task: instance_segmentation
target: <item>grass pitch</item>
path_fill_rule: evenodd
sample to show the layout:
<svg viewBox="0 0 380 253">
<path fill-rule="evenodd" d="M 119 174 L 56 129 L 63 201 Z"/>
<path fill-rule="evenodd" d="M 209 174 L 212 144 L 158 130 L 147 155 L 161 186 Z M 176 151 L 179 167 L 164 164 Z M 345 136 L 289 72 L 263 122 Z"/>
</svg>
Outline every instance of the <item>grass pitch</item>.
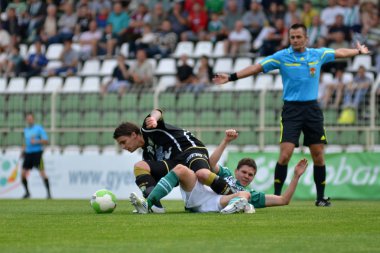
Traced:
<svg viewBox="0 0 380 253">
<path fill-rule="evenodd" d="M 380 202 L 370 201 L 333 201 L 333 208 L 315 208 L 312 201 L 294 201 L 290 206 L 260 209 L 253 215 L 243 214 L 223 215 L 214 213 L 208 214 L 184 213 L 182 201 L 162 201 L 169 213 L 144 215 L 132 214 L 132 206 L 125 200 L 119 202 L 114 214 L 95 214 L 87 200 L 0 200 L 0 252 L 4 253 L 51 252 L 90 253 L 105 252 L 145 252 L 165 253 L 196 252 L 230 253 L 237 252 L 354 252 L 380 252 Z"/>
</svg>

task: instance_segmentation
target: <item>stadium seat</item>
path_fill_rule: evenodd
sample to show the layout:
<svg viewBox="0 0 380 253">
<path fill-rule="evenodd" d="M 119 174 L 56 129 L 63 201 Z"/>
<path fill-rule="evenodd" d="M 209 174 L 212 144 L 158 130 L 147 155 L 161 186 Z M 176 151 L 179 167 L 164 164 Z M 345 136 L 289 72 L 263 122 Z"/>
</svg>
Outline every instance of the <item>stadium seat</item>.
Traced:
<svg viewBox="0 0 380 253">
<path fill-rule="evenodd" d="M 323 73 L 322 79 L 323 83 L 327 84 L 332 82 L 334 78 L 332 73 Z"/>
<path fill-rule="evenodd" d="M 175 85 L 176 83 L 176 76 L 172 75 L 164 75 L 166 76 L 161 76 L 159 80 L 158 85 L 157 87 L 159 91 L 164 91 L 169 87 L 171 87 Z"/>
<path fill-rule="evenodd" d="M 268 74 L 261 74 L 256 77 L 254 89 L 257 90 L 262 90 L 271 89 L 273 86 L 273 79 L 272 75 Z"/>
<path fill-rule="evenodd" d="M 171 92 L 162 92 L 164 93 L 160 93 L 159 98 L 159 105 L 158 107 L 164 110 L 164 111 L 176 108 L 176 94 Z"/>
<path fill-rule="evenodd" d="M 115 67 L 117 66 L 117 60 L 115 59 L 107 59 L 103 61 L 100 70 L 100 75 L 105 76 L 111 76 Z"/>
<path fill-rule="evenodd" d="M 154 109 L 154 94 L 152 93 L 142 93 L 140 96 L 138 104 L 138 109 L 145 114 L 150 113 L 151 110 Z"/>
<path fill-rule="evenodd" d="M 85 61 L 83 66 L 79 74 L 83 76 L 95 76 L 99 75 L 100 71 L 100 61 L 96 59 L 90 59 L 92 60 L 87 60 Z"/>
<path fill-rule="evenodd" d="M 62 62 L 58 60 L 50 60 L 47 64 L 48 65 L 44 68 L 48 71 L 51 70 L 58 68 L 62 66 Z"/>
<path fill-rule="evenodd" d="M 140 120 L 140 116 L 138 112 L 136 110 L 132 111 L 123 110 L 121 113 L 121 121 L 124 122 L 129 121 L 127 122 L 132 122 L 136 124 L 140 125 L 141 122 L 142 124 L 142 120 Z M 149 114 L 147 113 L 142 115 L 144 116 L 144 117 Z"/>
<path fill-rule="evenodd" d="M 215 92 L 224 91 L 229 92 L 240 89 L 236 87 L 236 82 L 229 82 L 227 83 L 226 83 L 222 85 L 213 85 L 208 89 L 211 91 L 217 91 Z M 242 79 L 237 80 L 239 81 Z"/>
<path fill-rule="evenodd" d="M 28 55 L 28 46 L 27 44 L 23 44 L 23 43 L 19 45 L 20 51 L 20 55 L 24 58 L 26 58 Z"/>
<path fill-rule="evenodd" d="M 8 85 L 6 92 L 11 93 L 21 93 L 25 92 L 26 81 L 25 78 L 21 77 L 14 77 L 10 79 Z"/>
<path fill-rule="evenodd" d="M 103 96 L 101 100 L 101 107 L 98 109 L 102 109 L 104 111 L 119 111 L 120 107 L 120 100 L 118 94 L 112 93 L 108 93 Z"/>
<path fill-rule="evenodd" d="M 177 103 L 177 109 L 180 110 L 192 110 L 194 109 L 195 101 L 195 94 L 191 92 L 184 92 L 186 93 L 181 93 L 178 98 Z M 181 122 L 180 120 L 179 122 Z"/>
<path fill-rule="evenodd" d="M 121 105 L 120 106 L 122 111 L 126 111 L 136 109 L 138 100 L 138 94 L 136 93 L 125 93 L 121 98 L 121 102 L 120 100 Z"/>
<path fill-rule="evenodd" d="M 193 127 L 195 126 L 197 121 L 199 121 L 198 116 L 196 120 L 195 112 L 192 110 L 188 110 L 190 111 L 181 111 L 177 116 L 177 121 L 179 126 L 184 128 L 189 127 Z"/>
<path fill-rule="evenodd" d="M 66 127 L 70 128 L 75 127 L 79 127 L 80 124 L 83 120 L 81 113 L 77 112 L 68 112 L 64 114 L 57 115 L 58 120 L 57 125 L 59 127 Z M 66 145 L 68 144 L 64 144 L 62 145 Z M 74 144 L 76 143 L 71 143 Z"/>
<path fill-rule="evenodd" d="M 213 108 L 214 104 L 214 92 L 205 92 L 199 94 L 195 104 L 195 109 L 199 111 L 206 110 L 210 110 Z M 191 108 L 194 108 L 194 104 L 193 104 Z"/>
<path fill-rule="evenodd" d="M 81 102 L 81 108 L 85 110 L 83 111 L 94 111 L 99 110 L 100 105 L 101 107 L 100 100 L 100 94 L 96 93 L 84 93 Z"/>
<path fill-rule="evenodd" d="M 228 128 L 233 128 L 237 123 L 238 119 L 236 111 L 230 110 L 222 110 L 219 115 L 218 125 L 221 126 Z"/>
<path fill-rule="evenodd" d="M 116 155 L 118 154 L 118 150 L 116 145 L 107 145 L 102 148 L 102 155 L 106 156 L 111 155 Z"/>
<path fill-rule="evenodd" d="M 187 41 L 182 41 L 178 43 L 175 50 L 173 54 L 174 57 L 178 58 L 183 55 L 185 54 L 189 56 L 189 57 L 193 57 L 193 54 L 194 46 L 193 42 Z"/>
<path fill-rule="evenodd" d="M 326 109 L 323 111 L 324 117 L 324 124 L 327 125 L 335 125 L 337 124 L 338 116 L 338 111 L 335 109 Z"/>
<path fill-rule="evenodd" d="M 211 56 L 212 54 L 213 46 L 211 41 L 200 41 L 196 44 L 194 52 L 193 57 L 201 57 L 202 55 Z"/>
<path fill-rule="evenodd" d="M 252 65 L 252 59 L 250 58 L 242 57 L 235 59 L 235 63 L 233 68 L 233 72 L 237 72 L 251 65 Z"/>
<path fill-rule="evenodd" d="M 7 127 L 6 116 L 5 112 L 0 111 L 0 128 L 2 128 Z M 1 136 L 2 132 L 1 134 L 0 132 L 0 138 Z M 1 143 L 0 146 L 2 146 Z"/>
<path fill-rule="evenodd" d="M 281 75 L 276 75 L 275 77 L 274 86 L 271 88 L 274 90 L 283 90 L 283 86 L 282 79 Z"/>
<path fill-rule="evenodd" d="M 81 134 L 82 139 L 81 140 L 80 145 L 82 146 L 95 145 L 99 145 L 99 140 L 100 134 L 97 132 L 85 132 Z"/>
<path fill-rule="evenodd" d="M 129 43 L 126 42 L 121 45 L 119 53 L 126 57 L 127 59 L 129 55 Z"/>
<path fill-rule="evenodd" d="M 354 77 L 353 73 L 347 72 L 346 71 L 343 75 L 343 80 L 348 80 L 346 81 L 352 82 Z"/>
<path fill-rule="evenodd" d="M 233 105 L 235 101 L 234 94 L 230 92 L 218 92 L 220 93 L 215 93 L 214 102 L 213 100 L 214 107 L 212 108 L 219 110 L 217 109 L 224 110 L 229 110 L 233 109 Z"/>
<path fill-rule="evenodd" d="M 278 132 L 277 132 L 268 131 L 264 132 L 264 141 L 265 145 L 278 145 L 280 141 L 280 137 Z"/>
<path fill-rule="evenodd" d="M 80 92 L 81 88 L 81 86 L 82 82 L 81 77 L 75 76 L 70 76 L 66 78 L 62 89 L 61 92 L 66 93 L 76 93 Z"/>
<path fill-rule="evenodd" d="M 8 113 L 7 122 L 7 127 L 12 128 L 22 128 L 25 126 L 25 122 L 23 113 L 17 112 L 10 112 Z M 21 144 L 22 144 L 22 142 L 18 143 Z"/>
<path fill-rule="evenodd" d="M 259 109 L 260 102 L 259 99 L 259 94 L 255 92 L 238 92 L 240 93 L 236 93 L 235 105 L 235 109 L 238 111 L 246 109 L 250 110 Z"/>
<path fill-rule="evenodd" d="M 27 93 L 35 93 L 42 92 L 44 87 L 44 83 L 45 83 L 44 79 L 41 77 L 33 76 L 35 77 L 32 77 L 28 80 L 25 91 Z"/>
<path fill-rule="evenodd" d="M 218 41 L 215 45 L 212 55 L 214 57 L 223 57 L 225 56 L 224 47 L 224 42 L 222 41 Z"/>
<path fill-rule="evenodd" d="M 190 66 L 192 66 L 194 71 L 195 71 L 195 66 L 194 68 L 195 64 L 195 60 L 192 58 L 188 58 L 187 60 L 187 64 Z M 183 64 L 183 62 L 179 60 L 176 61 L 176 66 L 182 66 Z"/>
<path fill-rule="evenodd" d="M 171 58 L 164 58 L 160 60 L 156 69 L 155 72 L 156 75 L 175 75 L 177 71 L 176 68 L 176 63 L 175 59 Z"/>
<path fill-rule="evenodd" d="M 101 117 L 101 113 L 97 111 L 88 111 L 84 113 L 84 116 L 80 123 L 80 126 L 85 127 L 99 127 L 100 123 L 102 122 Z"/>
<path fill-rule="evenodd" d="M 22 146 L 23 142 L 23 133 L 21 132 L 8 132 L 6 135 L 5 142 L 5 146 Z M 22 153 L 20 152 L 17 154 L 19 155 Z"/>
<path fill-rule="evenodd" d="M 234 144 L 239 145 L 252 145 L 257 144 L 257 135 L 255 132 L 251 131 L 241 131 L 240 133 L 239 131 L 239 136 L 234 142 Z"/>
<path fill-rule="evenodd" d="M 253 90 L 255 86 L 254 85 L 254 80 L 252 76 L 248 77 L 242 79 L 238 79 L 235 83 L 235 87 L 234 85 L 235 90 L 240 91 L 249 90 Z"/>
<path fill-rule="evenodd" d="M 88 92 L 94 92 L 99 93 L 100 91 L 100 79 L 98 76 L 95 76 L 91 77 L 85 77 L 85 78 L 82 85 L 81 92 L 87 93 Z"/>
<path fill-rule="evenodd" d="M 153 58 L 149 58 L 148 61 L 152 66 L 153 70 L 155 70 L 157 66 L 157 60 Z"/>
<path fill-rule="evenodd" d="M 232 63 L 233 63 L 231 58 L 220 58 L 218 59 L 217 59 L 214 65 L 213 70 L 214 73 L 228 73 L 232 72 L 233 68 Z"/>
<path fill-rule="evenodd" d="M 86 145 L 88 146 L 84 146 L 82 150 L 82 154 L 85 156 L 88 155 L 86 156 L 91 155 L 89 156 L 94 155 L 99 155 L 100 153 L 100 151 L 99 146 L 95 145 Z"/>
<path fill-rule="evenodd" d="M 43 112 L 43 95 L 41 94 L 28 94 L 25 99 L 25 108 L 33 112 Z"/>
<path fill-rule="evenodd" d="M 236 121 L 236 125 L 239 126 L 246 127 L 254 125 L 258 126 L 259 122 L 259 120 L 258 116 L 255 112 L 254 110 L 243 110 L 239 111 L 238 119 Z"/>
<path fill-rule="evenodd" d="M 0 77 L 0 94 L 5 92 L 7 87 L 7 79 L 3 77 Z"/>
<path fill-rule="evenodd" d="M 47 50 L 46 54 L 46 58 L 49 60 L 58 60 L 63 50 L 63 44 L 59 43 L 52 43 L 54 44 L 50 44 Z"/>
<path fill-rule="evenodd" d="M 215 145 L 219 144 L 222 138 L 220 132 L 212 131 L 202 131 L 201 133 L 196 136 L 206 145 Z"/>
<path fill-rule="evenodd" d="M 49 77 L 46 81 L 45 87 L 44 88 L 44 92 L 47 93 L 51 93 L 60 91 L 61 87 L 62 87 L 63 81 L 62 77 Z"/>
<path fill-rule="evenodd" d="M 349 71 L 356 71 L 358 70 L 360 66 L 364 66 L 366 70 L 370 70 L 372 69 L 371 56 L 369 55 L 356 55 L 353 60 L 351 65 L 346 69 Z"/>
<path fill-rule="evenodd" d="M 36 52 L 35 45 L 33 44 L 31 44 L 28 49 L 27 53 L 27 57 L 28 56 Z M 45 53 L 46 51 L 46 46 L 44 45 L 42 45 L 41 48 L 42 53 Z"/>
<path fill-rule="evenodd" d="M 77 109 L 81 108 L 82 103 L 82 99 L 80 95 L 81 94 L 75 93 L 65 94 L 61 93 L 56 99 L 57 103 L 57 110 L 61 112 L 74 111 L 80 111 Z"/>
<path fill-rule="evenodd" d="M 62 143 L 70 143 L 66 145 L 62 144 L 59 145 L 64 146 L 63 153 L 61 153 L 65 156 L 70 155 L 79 155 L 81 152 L 81 148 L 76 144 L 74 143 L 78 143 L 78 141 L 79 137 L 77 133 L 67 133 L 60 139 L 67 138 L 65 141 L 64 139 Z M 76 135 L 77 137 L 77 138 L 75 137 Z"/>
<path fill-rule="evenodd" d="M 163 115 L 165 122 L 169 123 L 170 124 L 177 125 L 177 114 L 179 114 L 174 110 L 165 110 L 163 114 Z M 174 106 L 172 109 L 175 108 Z M 178 123 L 182 123 L 180 122 L 178 122 Z"/>
<path fill-rule="evenodd" d="M 8 97 L 7 108 L 6 106 L 7 111 L 20 113 L 24 111 L 25 99 L 25 98 L 24 94 L 13 94 Z"/>
<path fill-rule="evenodd" d="M 111 111 L 109 112 L 103 113 L 102 119 L 101 121 L 101 125 L 98 127 L 114 127 L 121 123 L 120 116 L 119 112 Z"/>
<path fill-rule="evenodd" d="M 212 110 L 203 110 L 198 114 L 197 119 L 196 126 L 207 127 L 214 127 L 214 126 L 219 124 L 219 118 L 217 112 Z"/>
</svg>

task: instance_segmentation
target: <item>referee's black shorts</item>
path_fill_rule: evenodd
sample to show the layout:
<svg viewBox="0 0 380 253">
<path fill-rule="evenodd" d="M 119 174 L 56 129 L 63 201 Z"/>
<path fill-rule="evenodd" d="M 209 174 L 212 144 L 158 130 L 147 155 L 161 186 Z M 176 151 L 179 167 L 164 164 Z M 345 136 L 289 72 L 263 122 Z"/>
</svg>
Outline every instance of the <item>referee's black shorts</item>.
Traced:
<svg viewBox="0 0 380 253">
<path fill-rule="evenodd" d="M 25 153 L 23 165 L 23 169 L 29 170 L 33 168 L 36 168 L 40 170 L 44 170 L 44 164 L 42 156 L 43 152 L 41 151 L 37 152 L 29 153 Z"/>
<path fill-rule="evenodd" d="M 281 138 L 280 143 L 287 142 L 293 143 L 297 148 L 299 145 L 299 138 L 302 130 L 304 135 L 304 139 L 303 146 L 309 146 L 313 144 L 327 144 L 327 141 L 324 126 L 324 120 L 322 111 L 317 101 L 313 100 L 314 101 L 296 102 L 285 101 L 282 112 L 281 123 Z"/>
</svg>

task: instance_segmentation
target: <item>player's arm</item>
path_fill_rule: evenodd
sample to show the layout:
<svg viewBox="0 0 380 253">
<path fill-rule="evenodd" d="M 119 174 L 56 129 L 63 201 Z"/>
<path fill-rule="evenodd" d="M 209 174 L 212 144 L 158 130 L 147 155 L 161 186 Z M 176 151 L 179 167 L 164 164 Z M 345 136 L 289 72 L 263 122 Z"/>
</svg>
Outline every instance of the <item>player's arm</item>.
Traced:
<svg viewBox="0 0 380 253">
<path fill-rule="evenodd" d="M 308 165 L 308 161 L 305 159 L 303 159 L 299 161 L 294 170 L 294 174 L 289 186 L 283 195 L 279 196 L 275 195 L 265 195 L 265 205 L 266 207 L 277 206 L 287 205 L 289 204 L 294 193 L 296 189 L 299 179 L 301 176 L 305 171 Z"/>
<path fill-rule="evenodd" d="M 367 47 L 363 44 L 363 45 L 358 42 L 357 41 L 356 47 L 355 49 L 341 48 L 335 50 L 335 58 L 348 58 L 361 54 L 370 54 L 370 52 Z"/>
<path fill-rule="evenodd" d="M 234 140 L 238 137 L 238 134 L 236 130 L 234 129 L 229 129 L 225 131 L 225 136 L 224 138 L 219 145 L 214 151 L 211 155 L 209 159 L 210 163 L 210 165 L 214 173 L 218 173 L 219 171 L 219 167 L 217 164 L 221 157 L 225 149 L 230 142 Z"/>
<path fill-rule="evenodd" d="M 145 119 L 146 128 L 149 129 L 156 128 L 157 126 L 157 122 L 161 119 L 162 115 L 162 111 L 158 109 L 154 109 L 150 114 L 150 116 Z"/>
<path fill-rule="evenodd" d="M 213 79 L 212 79 L 214 83 L 218 84 L 222 84 L 226 83 L 230 81 L 235 81 L 239 79 L 244 78 L 249 76 L 258 74 L 263 71 L 262 65 L 260 64 L 254 64 L 256 65 L 251 65 L 235 73 L 230 74 L 220 73 L 215 74 Z"/>
</svg>

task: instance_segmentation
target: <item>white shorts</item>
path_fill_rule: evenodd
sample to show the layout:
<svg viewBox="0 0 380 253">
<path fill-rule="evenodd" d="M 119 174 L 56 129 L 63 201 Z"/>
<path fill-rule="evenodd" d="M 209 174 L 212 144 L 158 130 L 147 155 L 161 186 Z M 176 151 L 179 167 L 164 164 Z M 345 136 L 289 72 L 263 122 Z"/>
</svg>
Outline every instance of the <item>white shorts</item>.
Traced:
<svg viewBox="0 0 380 253">
<path fill-rule="evenodd" d="M 191 192 L 187 192 L 180 188 L 181 190 L 182 197 L 185 203 L 185 207 L 190 210 L 194 212 L 202 212 L 200 213 L 209 212 L 218 212 L 223 209 L 220 204 L 220 200 L 222 196 L 217 194 L 209 187 L 202 184 L 197 181 L 192 191 Z"/>
</svg>

